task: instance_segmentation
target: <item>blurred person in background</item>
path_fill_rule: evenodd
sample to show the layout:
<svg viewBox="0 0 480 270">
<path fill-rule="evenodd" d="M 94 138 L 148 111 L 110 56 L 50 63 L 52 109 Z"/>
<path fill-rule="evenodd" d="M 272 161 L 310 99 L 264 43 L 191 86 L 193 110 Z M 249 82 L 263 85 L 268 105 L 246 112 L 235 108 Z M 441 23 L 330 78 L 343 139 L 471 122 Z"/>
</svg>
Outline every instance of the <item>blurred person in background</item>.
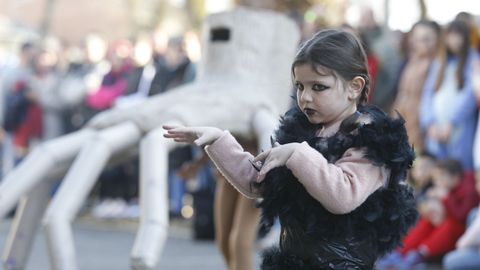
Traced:
<svg viewBox="0 0 480 270">
<path fill-rule="evenodd" d="M 470 30 L 470 37 L 471 47 L 477 50 L 478 51 L 480 51 L 480 36 L 479 29 L 476 23 L 476 18 L 471 13 L 465 12 L 461 12 L 456 15 L 455 20 L 459 20 L 463 21 L 469 26 Z"/>
<path fill-rule="evenodd" d="M 409 233 L 403 241 L 403 247 L 379 260 L 377 264 L 378 269 L 393 269 L 406 270 L 424 262 L 442 256 L 455 248 L 455 243 L 465 230 L 465 225 L 468 214 L 471 210 L 479 201 L 479 197 L 475 190 L 475 180 L 472 172 L 463 172 L 461 163 L 452 159 L 448 159 L 437 162 L 432 171 L 432 187 L 427 190 L 425 198 L 419 205 L 419 211 L 421 215 L 421 219 L 417 224 Z"/>
<path fill-rule="evenodd" d="M 414 24 L 407 36 L 407 56 L 400 72 L 399 81 L 396 87 L 397 95 L 392 107 L 392 111 L 398 111 L 406 121 L 406 127 L 410 142 L 414 147 L 417 152 L 423 152 L 424 148 L 423 140 L 424 136 L 421 131 L 420 126 L 419 111 L 423 88 L 431 65 L 437 54 L 441 38 L 441 28 L 436 22 L 428 20 L 423 20 Z"/>
<path fill-rule="evenodd" d="M 18 65 L 5 70 L 2 79 L 2 85 L 1 102 L 4 104 L 2 113 L 3 117 L 2 127 L 5 132 L 5 136 L 3 137 L 2 174 L 4 175 L 10 171 L 14 166 L 16 160 L 21 154 L 15 146 L 13 140 L 16 130 L 25 119 L 27 114 L 28 100 L 26 96 L 30 86 L 29 86 L 33 72 L 32 71 L 36 48 L 32 42 L 25 42 L 20 47 Z"/>
<path fill-rule="evenodd" d="M 65 66 L 67 66 L 66 75 L 68 77 L 64 82 L 70 90 L 61 93 L 65 94 L 64 98 L 70 106 L 65 110 L 64 118 L 65 126 L 67 132 L 75 131 L 83 127 L 86 122 L 99 111 L 90 107 L 87 96 L 94 94 L 100 87 L 104 77 L 111 70 L 111 65 L 106 58 L 108 47 L 108 42 L 101 36 L 92 32 L 86 36 L 81 46 L 67 49 Z"/>
<path fill-rule="evenodd" d="M 379 25 L 375 18 L 375 15 L 371 7 L 363 7 L 360 16 L 360 22 L 358 28 L 359 34 L 369 46 L 371 51 L 378 59 L 378 69 L 377 80 L 373 83 L 376 90 L 372 99 L 372 103 L 380 107 L 385 111 L 389 112 L 394 98 L 394 87 L 401 64 L 400 51 L 398 46 L 397 37 L 390 30 Z"/>
<path fill-rule="evenodd" d="M 38 99 L 43 111 L 43 140 L 49 140 L 62 135 L 72 130 L 69 123 L 72 109 L 82 103 L 86 93 L 86 86 L 84 80 L 85 71 L 82 67 L 83 56 L 81 51 L 77 48 L 72 47 L 64 50 L 62 47 L 52 48 L 47 48 L 41 51 L 38 62 L 35 69 L 36 71 L 32 83 L 38 92 Z"/>
<path fill-rule="evenodd" d="M 23 44 L 20 59 L 20 64 L 12 73 L 12 78 L 5 79 L 12 79 L 10 86 L 5 87 L 6 91 L 5 108 L 4 129 L 12 135 L 15 162 L 19 161 L 28 153 L 28 149 L 31 144 L 39 140 L 42 133 L 42 112 L 38 102 L 38 92 L 32 82 L 37 73 L 36 66 L 40 59 L 40 55 L 33 49 L 32 45 Z"/>
<path fill-rule="evenodd" d="M 480 215 L 478 212 L 480 209 L 478 206 L 471 210 L 467 222 L 467 230 L 456 243 L 456 250 L 449 253 L 443 258 L 443 268 L 446 270 L 473 270 L 480 269 Z M 480 179 L 476 178 L 476 192 L 480 197 Z"/>
<path fill-rule="evenodd" d="M 79 129 L 83 124 L 84 120 L 79 108 L 83 107 L 88 88 L 86 79 L 90 72 L 90 69 L 85 50 L 80 47 L 74 46 L 70 46 L 64 50 L 64 56 L 65 66 L 60 72 L 60 80 L 58 88 L 61 89 L 58 93 L 59 97 L 63 104 L 60 115 L 62 119 L 63 133 L 69 133 Z"/>
<path fill-rule="evenodd" d="M 92 109 L 97 112 L 111 108 L 114 104 L 116 99 L 126 93 L 128 86 L 128 77 L 131 73 L 133 69 L 132 58 L 132 44 L 127 40 L 117 40 L 110 45 L 107 54 L 107 60 L 110 65 L 110 70 L 103 78 L 100 87 L 87 96 L 87 105 Z"/>
<path fill-rule="evenodd" d="M 473 158 L 472 151 L 476 126 L 477 108 L 472 83 L 473 65 L 478 57 L 477 52 L 470 47 L 470 30 L 464 22 L 456 20 L 447 25 L 445 36 L 445 49 L 441 51 L 441 57 L 432 63 L 423 91 L 420 112 L 420 123 L 422 130 L 426 135 L 425 140 L 425 150 L 431 153 L 438 159 L 452 158 L 461 162 L 463 167 L 466 171 L 473 171 Z"/>
<path fill-rule="evenodd" d="M 59 93 L 63 89 L 59 89 L 60 75 L 58 67 L 59 54 L 51 48 L 45 48 L 40 50 L 34 65 L 34 75 L 32 78 L 32 87 L 37 94 L 37 99 L 42 111 L 42 140 L 48 140 L 54 138 L 63 134 L 64 130 L 61 115 L 62 104 Z"/>
<path fill-rule="evenodd" d="M 425 152 L 417 155 L 410 172 L 409 179 L 410 183 L 414 189 L 414 195 L 417 202 L 417 205 L 424 200 L 427 194 L 428 189 L 432 186 L 432 172 L 436 161 L 432 154 Z"/>
<path fill-rule="evenodd" d="M 156 38 L 145 35 L 140 35 L 135 44 L 134 49 L 134 58 L 137 65 L 128 76 L 128 88 L 124 96 L 117 98 L 115 102 L 115 106 L 129 106 L 145 100 L 151 96 L 162 93 L 181 84 L 193 81 L 195 75 L 195 71 L 193 63 L 199 60 L 195 58 L 194 61 L 190 59 L 196 57 L 191 50 L 194 50 L 191 38 L 185 39 L 181 37 L 170 39 L 166 49 L 161 53 L 153 49 L 159 46 L 154 44 Z M 186 33 L 186 37 L 192 33 Z"/>
</svg>

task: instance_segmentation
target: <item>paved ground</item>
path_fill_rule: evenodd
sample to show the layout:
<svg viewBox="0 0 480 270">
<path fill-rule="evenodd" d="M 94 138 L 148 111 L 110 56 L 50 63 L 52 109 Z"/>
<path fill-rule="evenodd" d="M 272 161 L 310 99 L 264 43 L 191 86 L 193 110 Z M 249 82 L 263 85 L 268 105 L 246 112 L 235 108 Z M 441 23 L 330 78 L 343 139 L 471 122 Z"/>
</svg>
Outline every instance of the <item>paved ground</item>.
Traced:
<svg viewBox="0 0 480 270">
<path fill-rule="evenodd" d="M 76 243 L 77 255 L 79 262 L 79 270 L 129 270 L 129 253 L 134 241 L 134 234 L 137 224 L 133 222 L 103 221 L 84 217 L 76 221 L 74 225 L 74 235 Z M 169 238 L 157 269 L 166 270 L 222 270 L 226 269 L 218 251 L 212 241 L 196 241 L 192 240 L 189 224 L 184 222 L 172 222 L 169 233 Z M 51 270 L 47 252 L 44 234 L 39 232 L 26 270 Z M 10 219 L 0 224 L 0 250 L 3 248 L 10 224 Z M 440 270 L 440 265 L 430 265 L 427 270 Z M 260 259 L 256 256 L 256 266 L 258 267 Z M 0 270 L 4 268 L 0 264 Z"/>
<path fill-rule="evenodd" d="M 129 270 L 129 253 L 134 241 L 134 230 L 135 224 L 122 222 L 101 222 L 87 219 L 83 219 L 74 223 L 74 234 L 80 270 Z M 213 242 L 209 241 L 196 241 L 190 240 L 190 231 L 188 227 L 183 225 L 173 225 L 170 231 L 168 240 L 159 265 L 156 269 L 169 270 L 185 270 L 189 269 L 208 270 L 220 270 L 226 269 L 220 256 Z M 37 237 L 29 263 L 25 270 L 50 270 L 50 265 L 47 252 L 44 234 L 40 232 Z M 3 248 L 10 223 L 10 221 L 5 221 L 0 226 L 0 247 Z"/>
</svg>

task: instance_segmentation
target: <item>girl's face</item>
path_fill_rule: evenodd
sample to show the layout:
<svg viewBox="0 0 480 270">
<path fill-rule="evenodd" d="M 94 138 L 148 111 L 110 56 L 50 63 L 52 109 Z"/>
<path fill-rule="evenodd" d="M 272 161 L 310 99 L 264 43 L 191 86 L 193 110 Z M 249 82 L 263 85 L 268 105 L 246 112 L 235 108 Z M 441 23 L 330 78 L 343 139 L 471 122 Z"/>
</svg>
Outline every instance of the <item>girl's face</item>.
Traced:
<svg viewBox="0 0 480 270">
<path fill-rule="evenodd" d="M 431 28 L 425 25 L 418 25 L 413 29 L 410 39 L 410 43 L 415 53 L 420 56 L 430 55 L 434 53 L 436 48 L 437 41 L 437 37 L 435 31 Z"/>
<path fill-rule="evenodd" d="M 458 33 L 453 31 L 451 31 L 447 33 L 446 38 L 446 44 L 452 53 L 456 54 L 460 54 L 462 46 L 463 46 L 463 39 L 461 35 L 461 34 Z"/>
<path fill-rule="evenodd" d="M 353 91 L 342 80 L 338 79 L 325 69 L 315 70 L 310 63 L 298 65 L 294 67 L 294 83 L 296 88 L 297 100 L 298 106 L 307 117 L 310 123 L 315 124 L 323 124 L 326 126 L 337 121 L 341 121 L 356 111 L 356 98 L 359 96 Z"/>
</svg>

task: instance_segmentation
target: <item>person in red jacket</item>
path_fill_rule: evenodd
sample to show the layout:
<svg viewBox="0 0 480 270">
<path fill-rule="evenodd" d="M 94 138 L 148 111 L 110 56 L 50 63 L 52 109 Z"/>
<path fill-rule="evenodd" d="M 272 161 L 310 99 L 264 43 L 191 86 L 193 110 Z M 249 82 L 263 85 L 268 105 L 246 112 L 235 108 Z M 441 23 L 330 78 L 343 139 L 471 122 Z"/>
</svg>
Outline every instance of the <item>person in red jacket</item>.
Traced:
<svg viewBox="0 0 480 270">
<path fill-rule="evenodd" d="M 385 265 L 385 260 L 381 261 L 376 265 L 380 269 L 409 269 L 413 266 L 426 260 L 442 256 L 448 252 L 455 249 L 455 245 L 460 236 L 464 233 L 466 219 L 469 211 L 477 205 L 479 201 L 479 196 L 475 189 L 475 178 L 473 173 L 469 172 L 463 172 L 461 164 L 456 159 L 439 160 L 432 172 L 433 186 L 427 191 L 427 195 L 424 201 L 420 203 L 419 210 L 421 217 L 418 223 L 409 233 L 404 240 L 404 246 L 389 256 L 390 265 Z"/>
</svg>

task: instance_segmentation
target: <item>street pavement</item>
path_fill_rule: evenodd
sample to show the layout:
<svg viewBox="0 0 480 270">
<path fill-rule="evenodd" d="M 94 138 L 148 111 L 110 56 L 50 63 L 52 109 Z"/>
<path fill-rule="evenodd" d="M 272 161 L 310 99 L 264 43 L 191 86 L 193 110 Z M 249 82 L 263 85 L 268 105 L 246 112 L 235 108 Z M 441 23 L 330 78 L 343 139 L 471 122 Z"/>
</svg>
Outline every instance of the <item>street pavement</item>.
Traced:
<svg viewBox="0 0 480 270">
<path fill-rule="evenodd" d="M 82 218 L 74 223 L 74 234 L 79 270 L 129 270 L 129 254 L 134 242 L 136 223 L 121 221 L 102 221 L 86 218 Z M 168 239 L 159 264 L 155 269 L 170 270 L 222 270 L 226 269 L 220 255 L 212 241 L 192 241 L 190 226 L 180 223 L 173 223 L 170 228 Z M 51 270 L 46 246 L 45 234 L 39 230 L 26 270 Z M 11 221 L 6 219 L 0 226 L 0 248 L 3 249 Z"/>
<path fill-rule="evenodd" d="M 134 240 L 137 222 L 129 221 L 112 221 L 83 217 L 76 220 L 73 227 L 79 270 L 130 270 L 129 263 L 129 256 Z M 189 222 L 172 221 L 169 230 L 169 236 L 160 260 L 159 265 L 154 269 L 169 270 L 223 270 L 227 269 L 213 241 L 193 241 Z M 25 270 L 51 270 L 44 232 L 38 231 L 30 259 Z M 5 220 L 0 225 L 0 250 L 4 248 L 5 240 L 12 220 Z M 427 270 L 439 270 L 442 268 L 437 264 L 427 266 Z M 260 260 L 258 254 L 255 258 L 255 270 L 259 267 Z M 0 270 L 4 269 L 0 264 Z"/>
</svg>

